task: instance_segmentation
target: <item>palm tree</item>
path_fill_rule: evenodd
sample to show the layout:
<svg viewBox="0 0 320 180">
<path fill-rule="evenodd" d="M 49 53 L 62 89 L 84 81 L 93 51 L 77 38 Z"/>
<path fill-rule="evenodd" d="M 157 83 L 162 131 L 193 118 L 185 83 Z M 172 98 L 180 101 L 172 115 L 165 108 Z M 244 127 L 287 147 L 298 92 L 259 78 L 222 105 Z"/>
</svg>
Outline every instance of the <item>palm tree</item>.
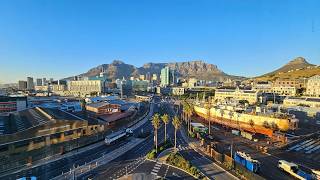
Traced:
<svg viewBox="0 0 320 180">
<path fill-rule="evenodd" d="M 208 114 L 209 128 L 208 126 L 209 132 L 208 132 L 210 136 L 211 134 L 211 126 L 210 113 L 210 109 L 209 107 Z"/>
<path fill-rule="evenodd" d="M 188 131 L 191 131 L 191 117 L 193 113 L 193 111 L 192 106 L 187 103 L 186 104 L 186 113 L 189 127 L 188 125 Z"/>
<path fill-rule="evenodd" d="M 164 114 L 161 118 L 163 122 L 165 125 L 165 144 L 166 142 L 166 138 L 167 140 L 166 135 L 167 137 L 166 131 L 166 127 L 169 122 L 169 118 L 168 114 Z"/>
<path fill-rule="evenodd" d="M 157 154 L 157 149 L 158 145 L 157 140 L 158 140 L 157 135 L 157 130 L 159 129 L 160 125 L 160 119 L 159 114 L 156 113 L 153 117 L 152 120 L 152 124 L 154 128 L 155 138 L 155 146 L 156 152 Z"/>
<path fill-rule="evenodd" d="M 173 119 L 172 123 L 175 129 L 175 151 L 176 149 L 176 138 L 177 130 L 180 128 L 181 122 L 180 120 L 176 115 Z"/>
</svg>

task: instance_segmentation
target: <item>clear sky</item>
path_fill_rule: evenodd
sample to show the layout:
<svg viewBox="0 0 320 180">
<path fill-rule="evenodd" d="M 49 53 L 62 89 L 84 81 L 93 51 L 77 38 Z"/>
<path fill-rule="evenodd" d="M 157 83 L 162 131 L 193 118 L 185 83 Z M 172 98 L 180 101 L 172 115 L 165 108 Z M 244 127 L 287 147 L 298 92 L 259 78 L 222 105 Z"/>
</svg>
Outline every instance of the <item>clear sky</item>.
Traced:
<svg viewBox="0 0 320 180">
<path fill-rule="evenodd" d="M 184 61 L 200 59 L 215 64 L 224 72 L 235 75 L 252 76 L 259 75 L 274 70 L 297 56 L 303 56 L 311 63 L 320 65 L 320 0 L 314 0 L 200 0 L 125 0 L 104 0 L 98 1 L 90 0 L 86 1 L 76 0 L 0 0 L 0 82 L 15 82 L 19 79 L 26 79 L 26 76 L 54 78 L 61 78 L 81 73 L 99 64 L 111 62 L 115 59 L 119 59 L 127 63 L 140 66 L 148 62 Z"/>
</svg>

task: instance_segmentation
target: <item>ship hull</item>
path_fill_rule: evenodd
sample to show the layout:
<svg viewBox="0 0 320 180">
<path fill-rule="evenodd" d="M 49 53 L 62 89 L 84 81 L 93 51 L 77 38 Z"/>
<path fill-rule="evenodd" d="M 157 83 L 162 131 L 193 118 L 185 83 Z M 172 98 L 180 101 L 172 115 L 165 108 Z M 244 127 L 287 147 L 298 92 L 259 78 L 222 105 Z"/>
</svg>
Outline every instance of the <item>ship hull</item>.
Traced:
<svg viewBox="0 0 320 180">
<path fill-rule="evenodd" d="M 271 128 L 267 128 L 266 129 L 265 124 L 271 125 L 282 131 L 286 131 L 289 130 L 290 125 L 288 120 L 285 119 L 267 118 L 260 116 L 248 114 L 244 114 L 231 111 L 227 110 L 224 110 L 216 108 L 210 108 L 210 109 L 198 106 L 194 106 L 194 110 L 197 115 L 203 118 L 208 121 L 209 120 L 212 122 L 216 123 L 235 129 L 244 130 L 249 132 L 263 134 L 272 137 L 273 133 L 273 129 Z"/>
</svg>

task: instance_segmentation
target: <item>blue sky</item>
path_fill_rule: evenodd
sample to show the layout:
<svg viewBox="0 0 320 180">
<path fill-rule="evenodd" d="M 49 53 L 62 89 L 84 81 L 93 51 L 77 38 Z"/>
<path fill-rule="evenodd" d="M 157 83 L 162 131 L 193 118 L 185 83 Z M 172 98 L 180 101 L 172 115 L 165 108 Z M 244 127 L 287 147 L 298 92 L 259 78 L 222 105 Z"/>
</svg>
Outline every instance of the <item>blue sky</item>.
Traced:
<svg viewBox="0 0 320 180">
<path fill-rule="evenodd" d="M 36 1 L 28 0 L 1 0 L 0 5 L 0 82 L 14 82 L 27 76 L 60 78 L 84 72 L 97 65 L 111 62 L 115 59 L 119 59 L 127 63 L 140 66 L 148 62 L 162 62 L 196 60 L 200 59 L 206 62 L 215 64 L 222 70 L 227 73 L 236 75 L 251 76 L 259 75 L 274 70 L 295 57 L 303 56 L 311 63 L 320 64 L 320 0 L 302 0 L 206 0 L 144 0 L 103 0 L 99 1 L 61 0 L 40 0 Z"/>
</svg>

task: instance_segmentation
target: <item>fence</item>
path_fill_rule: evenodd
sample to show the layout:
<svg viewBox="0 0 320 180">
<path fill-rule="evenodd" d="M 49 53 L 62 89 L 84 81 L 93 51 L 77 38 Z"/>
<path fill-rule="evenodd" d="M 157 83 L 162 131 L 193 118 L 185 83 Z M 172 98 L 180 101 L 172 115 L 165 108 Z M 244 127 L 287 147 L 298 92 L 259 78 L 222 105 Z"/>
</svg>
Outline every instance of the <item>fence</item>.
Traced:
<svg viewBox="0 0 320 180">
<path fill-rule="evenodd" d="M 255 173 L 252 172 L 247 169 L 242 165 L 234 161 L 234 159 L 226 154 L 220 153 L 215 149 L 209 145 L 205 143 L 204 139 L 200 139 L 201 145 L 204 149 L 206 154 L 212 158 L 223 166 L 227 169 L 232 171 L 238 174 L 240 176 L 245 178 L 243 179 L 251 179 L 260 180 L 264 180 L 264 178 Z"/>
</svg>

